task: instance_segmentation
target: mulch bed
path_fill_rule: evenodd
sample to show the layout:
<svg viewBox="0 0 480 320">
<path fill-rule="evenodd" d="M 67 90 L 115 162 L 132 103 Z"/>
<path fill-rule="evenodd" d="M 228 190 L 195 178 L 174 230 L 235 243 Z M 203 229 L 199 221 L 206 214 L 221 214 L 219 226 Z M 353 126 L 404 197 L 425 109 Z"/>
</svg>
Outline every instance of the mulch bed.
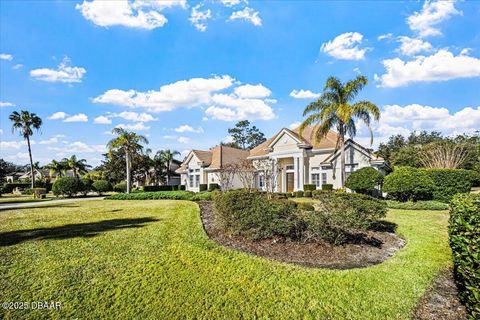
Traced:
<svg viewBox="0 0 480 320">
<path fill-rule="evenodd" d="M 454 320 L 467 319 L 467 316 L 465 308 L 458 299 L 458 291 L 454 281 L 452 269 L 447 269 L 441 271 L 437 276 L 432 286 L 428 289 L 420 300 L 413 315 L 413 319 L 418 320 L 436 320 L 440 319 L 445 320 Z"/>
<path fill-rule="evenodd" d="M 203 201 L 199 203 L 201 213 L 201 217 L 204 228 L 209 237 L 216 242 L 224 246 L 278 261 L 296 264 L 309 267 L 316 267 L 336 269 L 344 269 L 359 268 L 381 263 L 394 254 L 405 245 L 405 241 L 394 233 L 382 231 L 370 231 L 364 234 L 360 242 L 338 246 L 327 243 L 301 243 L 287 240 L 279 239 L 250 240 L 240 236 L 229 234 L 215 224 L 215 218 L 212 203 L 207 201 Z"/>
</svg>

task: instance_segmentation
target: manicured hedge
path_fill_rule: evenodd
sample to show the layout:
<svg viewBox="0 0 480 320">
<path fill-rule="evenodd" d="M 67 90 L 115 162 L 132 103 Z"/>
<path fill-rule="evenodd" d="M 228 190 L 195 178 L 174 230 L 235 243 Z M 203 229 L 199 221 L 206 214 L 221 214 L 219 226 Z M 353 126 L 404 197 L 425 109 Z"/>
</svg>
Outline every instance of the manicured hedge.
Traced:
<svg viewBox="0 0 480 320">
<path fill-rule="evenodd" d="M 219 184 L 215 183 L 210 183 L 208 187 L 209 192 L 210 191 L 219 190 L 221 189 Z"/>
<path fill-rule="evenodd" d="M 480 319 L 480 194 L 472 195 L 460 194 L 452 197 L 449 224 L 449 240 L 453 255 L 454 269 L 455 279 L 460 291 L 460 298 L 464 304 L 471 319 Z"/>
<path fill-rule="evenodd" d="M 297 197 L 302 197 L 304 196 L 304 192 L 300 190 L 295 192 L 294 191 L 294 196 Z"/>
<path fill-rule="evenodd" d="M 322 184 L 322 190 L 333 190 L 333 184 Z"/>
<path fill-rule="evenodd" d="M 2 188 L 2 193 L 12 193 L 14 189 L 18 187 L 19 188 L 24 189 L 29 188 L 31 187 L 31 183 L 25 183 L 15 182 L 13 183 L 5 183 Z"/>
<path fill-rule="evenodd" d="M 173 191 L 173 186 L 169 185 L 155 185 L 151 186 L 143 186 L 143 191 L 148 192 L 166 191 Z"/>
<path fill-rule="evenodd" d="M 316 190 L 316 185 L 314 184 L 304 184 L 304 190 L 307 191 L 311 191 Z"/>
<path fill-rule="evenodd" d="M 432 199 L 433 193 L 435 189 L 434 181 L 425 169 L 420 169 L 408 167 L 398 167 L 391 173 L 385 177 L 383 187 L 383 192 L 387 192 L 389 197 L 402 202 L 409 201 L 428 200 Z"/>
<path fill-rule="evenodd" d="M 186 186 L 184 185 L 180 185 L 179 188 L 180 191 L 185 190 L 186 190 Z"/>
<path fill-rule="evenodd" d="M 199 186 L 199 190 L 200 192 L 205 191 L 207 191 L 208 187 L 208 185 L 206 184 L 200 184 Z"/>
<path fill-rule="evenodd" d="M 80 192 L 85 196 L 92 190 L 93 186 L 93 182 L 91 179 L 87 178 L 81 178 L 79 182 L 80 182 L 80 188 L 79 192 Z"/>
<path fill-rule="evenodd" d="M 113 186 L 113 190 L 116 192 L 118 192 L 125 193 L 127 190 L 127 186 L 126 182 L 121 182 L 116 184 Z"/>
<path fill-rule="evenodd" d="M 92 183 L 92 189 L 98 193 L 100 195 L 103 193 L 113 190 L 111 185 L 108 181 L 104 180 L 97 180 Z"/>
<path fill-rule="evenodd" d="M 80 179 L 73 177 L 60 177 L 54 182 L 52 187 L 52 191 L 55 195 L 72 196 L 82 191 L 82 184 L 80 180 Z"/>
<path fill-rule="evenodd" d="M 208 201 L 212 200 L 212 198 L 213 192 L 210 192 L 206 191 L 208 192 L 203 192 L 195 193 L 192 198 L 191 200 L 194 201 Z"/>
<path fill-rule="evenodd" d="M 402 202 L 391 200 L 386 200 L 388 208 L 394 209 L 415 210 L 449 210 L 449 205 L 443 202 L 436 201 L 432 200 L 428 201 L 423 201 L 411 202 L 413 201 Z"/>
<path fill-rule="evenodd" d="M 371 167 L 364 167 L 350 174 L 346 181 L 345 186 L 350 189 L 358 193 L 367 194 L 371 195 L 376 188 L 382 184 L 384 178 L 382 174 L 377 170 Z"/>
<path fill-rule="evenodd" d="M 157 200 L 161 199 L 182 200 L 192 200 L 194 193 L 186 191 L 160 191 L 156 192 L 139 192 L 127 194 L 125 193 L 121 193 L 110 196 L 108 199 L 113 200 Z"/>
<path fill-rule="evenodd" d="M 304 192 L 304 196 L 307 197 L 312 197 L 312 191 L 311 190 L 307 190 Z"/>
<path fill-rule="evenodd" d="M 428 175 L 432 178 L 435 185 L 435 188 L 433 192 L 433 199 L 436 200 L 448 203 L 452 198 L 455 194 L 462 193 L 469 193 L 471 189 L 472 185 L 472 175 L 470 171 L 462 169 L 427 169 Z"/>
</svg>

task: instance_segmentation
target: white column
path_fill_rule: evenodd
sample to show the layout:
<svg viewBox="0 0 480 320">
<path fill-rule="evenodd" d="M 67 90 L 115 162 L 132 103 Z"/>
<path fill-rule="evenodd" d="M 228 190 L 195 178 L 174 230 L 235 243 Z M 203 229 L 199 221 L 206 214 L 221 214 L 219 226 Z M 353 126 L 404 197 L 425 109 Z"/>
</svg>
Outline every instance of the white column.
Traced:
<svg viewBox="0 0 480 320">
<path fill-rule="evenodd" d="M 304 161 L 304 157 L 302 156 L 300 157 L 299 158 L 299 163 L 298 167 L 299 171 L 298 180 L 298 190 L 303 190 L 304 186 L 305 170 Z"/>
<path fill-rule="evenodd" d="M 299 170 L 298 166 L 299 162 L 299 158 L 297 157 L 293 157 L 294 169 L 294 186 L 293 190 L 296 191 L 298 190 L 298 184 L 299 176 L 298 174 Z"/>
</svg>

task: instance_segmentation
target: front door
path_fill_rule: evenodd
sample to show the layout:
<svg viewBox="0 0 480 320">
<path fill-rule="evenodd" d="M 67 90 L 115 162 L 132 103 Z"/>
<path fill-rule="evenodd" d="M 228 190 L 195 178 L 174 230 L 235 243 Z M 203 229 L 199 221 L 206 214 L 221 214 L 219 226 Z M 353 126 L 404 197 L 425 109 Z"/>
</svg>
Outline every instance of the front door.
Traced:
<svg viewBox="0 0 480 320">
<path fill-rule="evenodd" d="M 286 180 L 287 192 L 293 192 L 294 188 L 294 173 L 292 172 L 290 173 L 286 173 Z"/>
</svg>

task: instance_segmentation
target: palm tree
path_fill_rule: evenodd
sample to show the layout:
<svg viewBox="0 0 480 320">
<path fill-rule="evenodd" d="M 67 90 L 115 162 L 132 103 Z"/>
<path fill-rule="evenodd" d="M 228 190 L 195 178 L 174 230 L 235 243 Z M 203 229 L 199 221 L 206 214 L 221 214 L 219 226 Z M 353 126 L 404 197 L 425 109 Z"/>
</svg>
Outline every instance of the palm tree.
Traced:
<svg viewBox="0 0 480 320">
<path fill-rule="evenodd" d="M 125 154 L 126 166 L 127 193 L 130 193 L 131 189 L 131 179 L 130 175 L 131 165 L 131 157 L 136 154 L 142 151 L 143 149 L 142 143 L 148 144 L 148 141 L 145 137 L 134 132 L 129 132 L 122 128 L 116 128 L 112 129 L 112 133 L 117 135 L 117 137 L 108 142 L 107 147 L 109 148 L 110 152 L 118 150 Z"/>
<path fill-rule="evenodd" d="M 174 150 L 172 151 L 168 149 L 161 152 L 161 158 L 162 158 L 164 162 L 166 167 L 167 185 L 168 185 L 170 176 L 171 168 L 174 158 L 176 155 L 180 155 L 180 152 Z"/>
<path fill-rule="evenodd" d="M 341 186 L 344 187 L 345 179 L 345 137 L 347 134 L 351 137 L 356 136 L 356 128 L 355 121 L 360 120 L 366 125 L 370 132 L 371 140 L 373 144 L 373 133 L 370 126 L 372 118 L 377 121 L 380 119 L 380 110 L 376 105 L 369 101 L 364 100 L 354 103 L 354 100 L 360 91 L 367 85 L 368 81 L 366 77 L 362 76 L 358 76 L 344 84 L 337 77 L 328 77 L 322 94 L 318 100 L 308 105 L 303 112 L 303 116 L 308 116 L 301 125 L 299 130 L 301 134 L 306 127 L 312 125 L 319 125 L 311 132 L 317 142 L 326 136 L 330 129 L 334 129 L 338 132 L 338 138 L 336 148 L 340 147 L 341 155 Z"/>
<path fill-rule="evenodd" d="M 69 169 L 73 171 L 74 177 L 78 179 L 80 173 L 81 174 L 87 173 L 87 168 L 90 168 L 91 166 L 87 164 L 85 159 L 77 159 L 76 155 L 73 155 L 69 158 L 65 158 L 61 161 L 65 163 L 65 169 Z"/>
<path fill-rule="evenodd" d="M 56 179 L 58 179 L 58 177 L 62 177 L 63 175 L 64 170 L 66 169 L 65 164 L 62 160 L 61 162 L 55 160 L 51 160 L 53 161 L 49 164 L 45 166 L 45 168 L 51 170 L 49 171 L 50 179 L 54 174 L 56 175 Z"/>
<path fill-rule="evenodd" d="M 159 150 L 159 152 L 158 150 L 153 158 L 153 165 L 155 182 L 157 185 L 162 183 L 163 181 L 164 176 L 165 172 L 165 167 L 166 167 L 162 154 L 163 154 L 163 150 Z"/>
<path fill-rule="evenodd" d="M 23 110 L 19 112 L 15 111 L 10 114 L 9 119 L 13 122 L 12 127 L 12 132 L 18 131 L 23 138 L 27 140 L 31 172 L 31 187 L 34 188 L 35 182 L 34 167 L 31 148 L 30 138 L 33 134 L 32 128 L 39 131 L 42 124 L 42 119 L 34 113 L 33 113 Z"/>
</svg>

